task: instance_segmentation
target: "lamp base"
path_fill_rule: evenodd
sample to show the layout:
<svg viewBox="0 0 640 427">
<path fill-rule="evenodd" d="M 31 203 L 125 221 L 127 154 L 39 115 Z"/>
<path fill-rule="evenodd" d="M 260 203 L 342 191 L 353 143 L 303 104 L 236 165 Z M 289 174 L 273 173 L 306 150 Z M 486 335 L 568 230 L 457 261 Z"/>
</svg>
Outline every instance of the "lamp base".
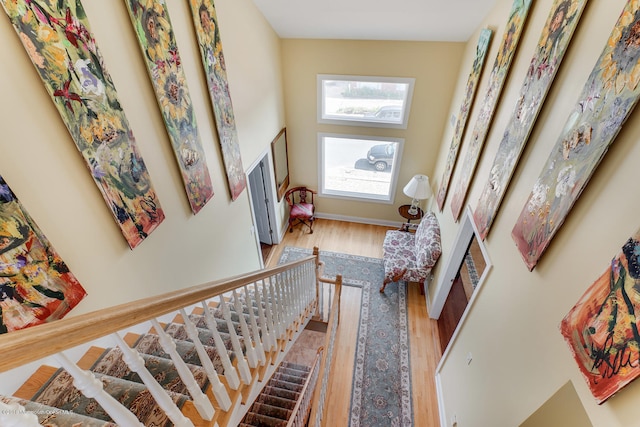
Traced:
<svg viewBox="0 0 640 427">
<path fill-rule="evenodd" d="M 416 215 L 419 213 L 418 206 L 419 201 L 415 199 L 413 199 L 413 200 L 410 207 L 407 212 L 408 212 L 409 215 Z"/>
</svg>

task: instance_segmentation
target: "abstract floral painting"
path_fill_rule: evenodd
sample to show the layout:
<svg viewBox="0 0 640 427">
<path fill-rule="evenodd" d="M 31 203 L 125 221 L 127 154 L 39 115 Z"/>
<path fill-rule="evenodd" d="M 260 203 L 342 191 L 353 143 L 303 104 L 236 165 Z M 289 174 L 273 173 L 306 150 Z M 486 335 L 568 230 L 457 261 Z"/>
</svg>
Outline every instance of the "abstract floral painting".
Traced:
<svg viewBox="0 0 640 427">
<path fill-rule="evenodd" d="M 4 180 L 0 176 L 0 334 L 60 319 L 73 308 L 86 296 L 86 292 L 62 260 Z"/>
<path fill-rule="evenodd" d="M 196 122 L 196 118 L 166 4 L 164 0 L 127 0 L 126 2 L 133 25 L 139 41 L 153 87 L 180 170 L 190 206 L 195 215 L 213 196 L 213 188 Z"/>
<path fill-rule="evenodd" d="M 640 230 L 624 244 L 621 252 L 612 260 L 608 269 L 594 282 L 561 322 L 560 329 L 577 363 L 579 368 L 598 404 L 602 403 L 640 375 L 640 336 L 637 319 L 640 315 Z"/>
<path fill-rule="evenodd" d="M 463 137 L 471 107 L 475 98 L 478 82 L 481 76 L 492 35 L 492 30 L 487 28 L 482 30 L 476 48 L 476 52 L 471 70 L 465 88 L 464 98 L 456 119 L 454 133 L 449 150 L 444 172 L 439 185 L 439 189 L 436 198 L 439 209 L 442 211 L 449 186 L 450 180 L 458 155 L 461 142 Z"/>
<path fill-rule="evenodd" d="M 582 92 L 523 208 L 512 231 L 512 236 L 529 270 L 533 269 L 555 234 L 560 228 L 569 212 L 587 184 L 591 176 L 637 103 L 640 92 L 638 84 L 640 80 L 640 0 L 629 0 L 606 43 L 604 48 L 584 87 Z"/>
<path fill-rule="evenodd" d="M 209 0 L 189 0 L 194 24 L 211 99 L 224 163 L 230 192 L 232 200 L 236 200 L 246 187 L 246 178 L 242 164 L 238 137 L 226 71 L 226 69 L 217 17 L 213 2 Z"/>
<path fill-rule="evenodd" d="M 474 220 L 482 239 L 486 238 L 524 147 L 561 63 L 578 22 L 588 0 L 555 0 L 535 50 L 512 115 L 503 136 L 490 171 L 490 175 L 479 198 L 474 214 Z"/>
<path fill-rule="evenodd" d="M 54 2 L 34 0 L 1 0 L 3 6 L 65 124 L 84 159 L 98 188 L 101 192 L 129 245 L 133 249 L 147 237 L 164 219 L 164 214 L 120 103 L 112 80 L 105 67 L 103 59 L 98 49 L 80 1 L 61 0 Z"/>
<path fill-rule="evenodd" d="M 522 33 L 524 29 L 531 4 L 531 0 L 514 0 L 504 34 L 490 75 L 487 89 L 471 137 L 470 145 L 460 169 L 460 174 L 454 190 L 451 205 L 454 220 L 458 220 L 481 153 L 505 81 L 513 59 Z"/>
</svg>

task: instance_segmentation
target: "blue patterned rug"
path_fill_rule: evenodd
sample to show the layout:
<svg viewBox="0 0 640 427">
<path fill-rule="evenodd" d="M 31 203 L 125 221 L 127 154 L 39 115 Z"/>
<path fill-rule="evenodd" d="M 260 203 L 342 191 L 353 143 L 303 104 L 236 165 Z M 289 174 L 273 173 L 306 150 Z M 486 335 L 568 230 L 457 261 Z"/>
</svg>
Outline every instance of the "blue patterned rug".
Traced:
<svg viewBox="0 0 640 427">
<path fill-rule="evenodd" d="M 406 283 L 390 284 L 382 295 L 378 290 L 384 277 L 383 261 L 379 259 L 332 252 L 320 251 L 320 259 L 325 262 L 324 276 L 333 277 L 338 274 L 343 275 L 343 285 L 362 287 L 362 299 L 351 401 L 350 426 L 411 426 L 413 422 L 411 388 Z M 312 250 L 292 247 L 285 247 L 279 263 L 295 260 L 311 254 Z"/>
</svg>

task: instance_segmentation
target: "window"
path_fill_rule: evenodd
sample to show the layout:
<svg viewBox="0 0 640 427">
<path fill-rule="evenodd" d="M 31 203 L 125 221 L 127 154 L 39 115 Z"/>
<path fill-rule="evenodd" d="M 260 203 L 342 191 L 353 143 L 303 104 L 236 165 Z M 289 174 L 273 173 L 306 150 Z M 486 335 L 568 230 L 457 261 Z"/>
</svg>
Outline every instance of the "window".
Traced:
<svg viewBox="0 0 640 427">
<path fill-rule="evenodd" d="M 388 138 L 351 135 L 327 134 L 320 133 L 319 138 L 319 151 L 320 165 L 319 170 L 320 194 L 326 196 L 371 200 L 387 203 L 392 203 L 394 195 L 404 139 L 398 138 Z"/>
<path fill-rule="evenodd" d="M 318 122 L 322 123 L 406 129 L 407 125 L 414 83 L 415 79 L 407 78 L 318 75 L 317 79 L 318 87 Z"/>
</svg>

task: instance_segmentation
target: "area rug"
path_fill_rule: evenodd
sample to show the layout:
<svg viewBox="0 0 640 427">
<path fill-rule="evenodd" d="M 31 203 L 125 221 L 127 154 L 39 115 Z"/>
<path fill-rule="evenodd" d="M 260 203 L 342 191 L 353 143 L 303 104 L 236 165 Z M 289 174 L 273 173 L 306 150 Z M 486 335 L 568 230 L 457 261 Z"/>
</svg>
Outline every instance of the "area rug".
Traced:
<svg viewBox="0 0 640 427">
<path fill-rule="evenodd" d="M 383 260 L 379 259 L 332 252 L 320 251 L 320 259 L 325 263 L 324 276 L 334 277 L 338 274 L 342 275 L 344 286 L 362 287 L 362 300 L 354 369 L 349 425 L 354 427 L 385 426 L 411 426 L 413 422 L 411 388 L 406 283 L 402 282 L 388 286 L 383 294 L 378 291 L 384 276 Z M 296 260 L 312 253 L 310 249 L 291 247 L 285 247 L 280 259 L 280 263 Z"/>
</svg>

